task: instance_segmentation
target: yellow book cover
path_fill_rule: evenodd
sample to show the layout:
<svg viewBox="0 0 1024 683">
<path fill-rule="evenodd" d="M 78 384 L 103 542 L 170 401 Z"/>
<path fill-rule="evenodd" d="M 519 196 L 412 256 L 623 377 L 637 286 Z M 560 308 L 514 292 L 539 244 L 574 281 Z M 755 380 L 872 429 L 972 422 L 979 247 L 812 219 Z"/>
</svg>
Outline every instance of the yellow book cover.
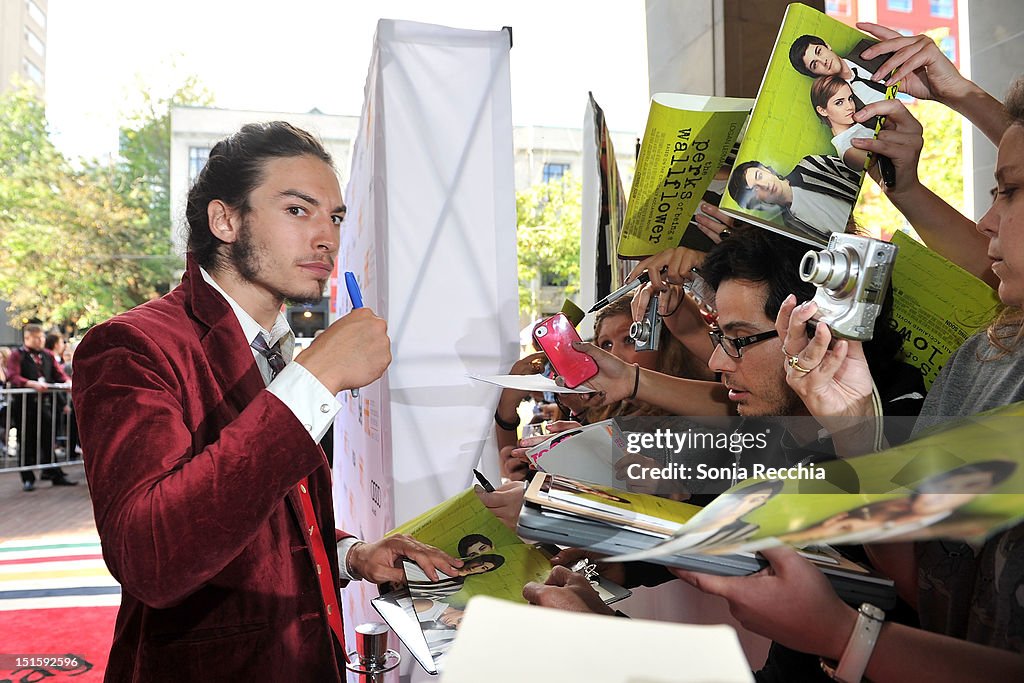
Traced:
<svg viewBox="0 0 1024 683">
<path fill-rule="evenodd" d="M 993 318 L 1000 303 L 996 292 L 990 286 L 902 232 L 896 232 L 891 242 L 900 248 L 892 276 L 893 306 L 893 321 L 904 340 L 904 359 L 922 372 L 925 386 L 929 389 L 950 356 L 967 338 L 985 327 Z"/>
<path fill-rule="evenodd" d="M 653 98 L 628 201 L 624 223 L 617 248 L 618 257 L 625 259 L 642 258 L 678 246 L 706 190 L 729 155 L 753 104 L 751 99 L 714 97 L 658 92 Z"/>
</svg>

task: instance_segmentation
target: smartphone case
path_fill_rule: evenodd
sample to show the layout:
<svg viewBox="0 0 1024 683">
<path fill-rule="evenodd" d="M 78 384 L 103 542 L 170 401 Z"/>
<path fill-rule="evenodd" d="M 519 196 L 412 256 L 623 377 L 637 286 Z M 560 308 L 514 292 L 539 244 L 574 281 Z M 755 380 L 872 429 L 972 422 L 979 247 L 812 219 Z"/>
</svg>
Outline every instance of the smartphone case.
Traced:
<svg viewBox="0 0 1024 683">
<path fill-rule="evenodd" d="M 598 374 L 599 369 L 595 361 L 588 355 L 572 348 L 572 342 L 582 340 L 575 328 L 563 313 L 558 313 L 538 324 L 534 330 L 534 337 L 558 375 L 562 377 L 567 387 L 574 388 Z"/>
</svg>

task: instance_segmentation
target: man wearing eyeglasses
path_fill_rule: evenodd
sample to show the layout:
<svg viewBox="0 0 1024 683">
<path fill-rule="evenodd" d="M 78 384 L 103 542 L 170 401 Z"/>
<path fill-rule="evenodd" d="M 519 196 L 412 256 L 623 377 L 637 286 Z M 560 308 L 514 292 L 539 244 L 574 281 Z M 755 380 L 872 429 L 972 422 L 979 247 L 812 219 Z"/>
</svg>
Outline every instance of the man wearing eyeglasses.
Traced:
<svg viewBox="0 0 1024 683">
<path fill-rule="evenodd" d="M 809 413 L 786 382 L 783 345 L 775 330 L 775 319 L 785 299 L 792 293 L 798 302 L 812 299 L 816 288 L 799 278 L 799 264 L 807 246 L 759 228 L 736 226 L 729 237 L 710 250 L 699 270 L 702 277 L 716 292 L 717 327 L 709 332 L 714 348 L 707 364 L 720 375 L 720 384 L 675 378 L 623 363 L 592 345 L 582 344 L 576 346 L 596 359 L 601 373 L 586 383 L 598 392 L 593 402 L 610 402 L 631 395 L 677 415 L 706 416 L 738 414 L 744 417 L 805 416 Z M 903 341 L 883 324 L 876 326 L 876 337 L 865 349 L 876 375 L 887 380 L 878 384 L 887 415 L 914 415 L 923 397 L 923 385 L 917 384 L 908 389 L 908 383 L 921 380 L 918 374 L 904 372 L 909 368 L 893 361 Z M 792 429 L 808 433 L 792 435 L 801 443 L 817 439 L 817 428 L 811 418 L 791 422 Z"/>
</svg>

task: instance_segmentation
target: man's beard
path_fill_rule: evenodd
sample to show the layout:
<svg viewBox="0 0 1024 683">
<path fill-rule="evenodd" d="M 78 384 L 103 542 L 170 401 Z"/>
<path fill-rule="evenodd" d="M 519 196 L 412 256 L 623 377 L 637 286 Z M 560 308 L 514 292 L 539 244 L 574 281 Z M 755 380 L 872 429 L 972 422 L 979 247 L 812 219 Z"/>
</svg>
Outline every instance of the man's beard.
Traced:
<svg viewBox="0 0 1024 683">
<path fill-rule="evenodd" d="M 228 257 L 235 270 L 241 278 L 247 282 L 254 283 L 259 282 L 262 260 L 259 252 L 264 250 L 258 249 L 253 239 L 249 222 L 247 218 L 243 221 L 236 240 L 229 244 Z M 277 294 L 289 304 L 317 304 L 323 299 L 322 291 L 327 281 L 319 281 L 320 285 L 317 295 L 306 295 L 296 292 L 277 291 Z"/>
</svg>

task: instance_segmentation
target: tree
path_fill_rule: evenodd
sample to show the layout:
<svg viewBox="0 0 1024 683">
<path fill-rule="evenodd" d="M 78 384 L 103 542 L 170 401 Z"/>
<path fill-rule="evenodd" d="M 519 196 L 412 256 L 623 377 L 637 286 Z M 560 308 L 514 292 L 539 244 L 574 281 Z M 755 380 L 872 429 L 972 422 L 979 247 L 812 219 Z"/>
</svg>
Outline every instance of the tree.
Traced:
<svg viewBox="0 0 1024 683">
<path fill-rule="evenodd" d="M 127 202 L 121 191 L 123 178 L 115 168 L 92 162 L 77 170 L 60 154 L 50 139 L 43 105 L 28 88 L 21 87 L 0 95 L 0 232 L 3 246 L 0 250 L 0 298 L 8 299 L 12 325 L 19 326 L 22 319 L 37 318 L 56 324 L 87 327 L 161 294 L 180 261 L 169 254 L 169 231 L 155 232 L 143 204 Z"/>
<path fill-rule="evenodd" d="M 171 138 L 170 111 L 172 107 L 185 105 L 208 106 L 213 103 L 213 96 L 194 75 L 189 75 L 169 96 L 163 96 L 147 88 L 140 88 L 141 102 L 127 117 L 119 133 L 118 191 L 129 206 L 140 208 L 147 213 L 151 228 L 167 236 L 169 250 L 171 233 L 170 216 L 170 142 Z"/>
<path fill-rule="evenodd" d="M 578 179 L 568 175 L 516 193 L 519 291 L 521 317 L 534 320 L 541 312 L 537 296 L 538 286 L 554 286 L 563 288 L 565 298 L 570 298 L 579 291 L 580 269 L 581 200 L 582 184 Z"/>
</svg>

